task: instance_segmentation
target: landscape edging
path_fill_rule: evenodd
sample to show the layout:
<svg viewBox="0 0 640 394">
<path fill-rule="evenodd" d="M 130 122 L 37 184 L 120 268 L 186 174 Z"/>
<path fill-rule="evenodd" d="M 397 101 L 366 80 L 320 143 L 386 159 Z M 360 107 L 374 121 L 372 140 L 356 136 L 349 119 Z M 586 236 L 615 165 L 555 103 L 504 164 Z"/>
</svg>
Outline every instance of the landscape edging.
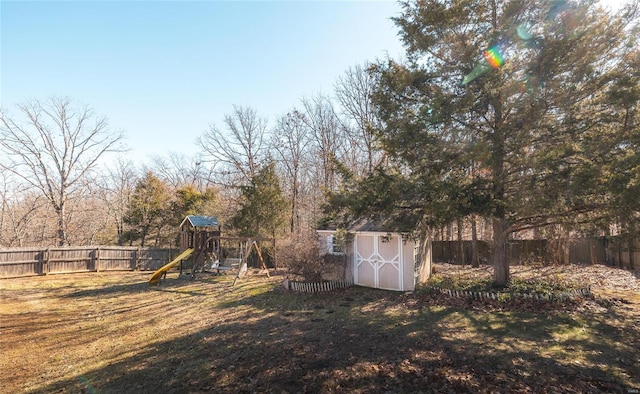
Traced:
<svg viewBox="0 0 640 394">
<path fill-rule="evenodd" d="M 455 290 L 432 286 L 429 286 L 425 289 L 436 291 L 441 294 L 447 295 L 451 297 L 460 298 L 465 297 L 475 299 L 488 299 L 501 301 L 505 301 L 514 298 L 534 299 L 535 300 L 559 301 L 592 295 L 591 288 L 587 287 L 560 292 L 550 293 L 520 293 L 498 292 L 485 292 L 458 290 Z"/>
</svg>

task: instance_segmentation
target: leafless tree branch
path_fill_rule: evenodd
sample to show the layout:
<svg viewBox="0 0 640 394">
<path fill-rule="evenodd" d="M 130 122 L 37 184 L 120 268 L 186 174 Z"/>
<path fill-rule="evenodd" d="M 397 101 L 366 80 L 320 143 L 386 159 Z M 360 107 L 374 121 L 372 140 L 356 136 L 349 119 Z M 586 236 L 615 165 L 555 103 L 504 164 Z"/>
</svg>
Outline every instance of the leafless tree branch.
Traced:
<svg viewBox="0 0 640 394">
<path fill-rule="evenodd" d="M 109 152 L 118 152 L 123 150 L 120 144 L 124 134 L 111 132 L 106 119 L 95 115 L 88 107 L 76 109 L 68 98 L 53 98 L 45 102 L 38 101 L 17 105 L 24 119 L 20 121 L 5 112 L 0 112 L 0 149 L 5 155 L 5 160 L 0 162 L 0 168 L 12 173 L 41 192 L 55 210 L 58 220 L 58 241 L 61 246 L 67 244 L 66 228 L 68 215 L 64 208 L 72 195 L 80 189 L 88 174 L 96 165 L 99 159 Z"/>
</svg>

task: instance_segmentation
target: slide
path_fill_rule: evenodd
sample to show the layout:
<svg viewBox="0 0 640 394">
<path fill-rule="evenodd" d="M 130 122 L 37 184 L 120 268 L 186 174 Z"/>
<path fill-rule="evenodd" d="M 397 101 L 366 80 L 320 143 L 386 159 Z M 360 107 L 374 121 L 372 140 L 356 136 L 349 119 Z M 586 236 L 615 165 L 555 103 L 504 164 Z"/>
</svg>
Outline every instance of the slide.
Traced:
<svg viewBox="0 0 640 394">
<path fill-rule="evenodd" d="M 163 266 L 155 272 L 149 281 L 149 284 L 155 284 L 159 282 L 162 275 L 175 266 L 181 261 L 189 257 L 193 253 L 194 249 L 188 248 L 169 263 Z"/>
</svg>

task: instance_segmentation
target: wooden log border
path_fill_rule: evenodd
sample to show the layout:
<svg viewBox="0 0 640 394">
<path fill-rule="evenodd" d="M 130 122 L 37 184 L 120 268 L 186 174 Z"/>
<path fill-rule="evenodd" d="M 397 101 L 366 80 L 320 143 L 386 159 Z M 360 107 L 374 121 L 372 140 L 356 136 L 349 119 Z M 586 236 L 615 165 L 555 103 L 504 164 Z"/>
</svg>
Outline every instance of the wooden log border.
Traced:
<svg viewBox="0 0 640 394">
<path fill-rule="evenodd" d="M 315 282 L 293 281 L 285 279 L 284 283 L 284 287 L 288 290 L 301 293 L 310 293 L 327 292 L 332 291 L 337 289 L 346 288 L 354 285 L 353 280 L 329 281 Z"/>
<path fill-rule="evenodd" d="M 516 298 L 552 301 L 563 301 L 592 295 L 591 288 L 589 287 L 570 290 L 561 292 L 549 293 L 516 293 L 494 292 L 482 292 L 455 290 L 431 286 L 426 288 L 428 290 L 435 291 L 441 294 L 456 298 L 487 299 L 502 301 L 506 301 Z"/>
</svg>

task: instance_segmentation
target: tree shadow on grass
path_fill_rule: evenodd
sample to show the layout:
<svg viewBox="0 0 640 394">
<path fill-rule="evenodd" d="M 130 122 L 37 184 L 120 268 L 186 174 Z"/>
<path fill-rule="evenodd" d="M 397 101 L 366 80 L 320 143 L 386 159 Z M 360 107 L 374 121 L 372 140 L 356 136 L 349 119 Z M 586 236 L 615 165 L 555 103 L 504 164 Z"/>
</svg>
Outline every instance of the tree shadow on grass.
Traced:
<svg viewBox="0 0 640 394">
<path fill-rule="evenodd" d="M 186 276 L 172 278 L 168 280 L 164 280 L 160 283 L 155 285 L 150 285 L 147 280 L 131 283 L 115 284 L 109 283 L 97 288 L 83 289 L 73 289 L 72 287 L 68 293 L 63 296 L 66 298 L 82 298 L 105 297 L 110 297 L 120 295 L 125 293 L 136 294 L 152 291 L 180 293 L 196 296 L 203 296 L 210 293 L 191 289 L 198 284 L 198 280 L 192 280 Z"/>
<path fill-rule="evenodd" d="M 34 393 L 90 391 L 116 393 L 155 393 L 214 392 L 227 393 L 272 392 L 428 392 L 453 391 L 457 393 L 474 392 L 624 392 L 626 386 L 619 376 L 594 362 L 589 365 L 569 363 L 554 354 L 554 333 L 585 323 L 569 317 L 541 317 L 535 314 L 486 313 L 407 302 L 408 297 L 400 294 L 361 288 L 355 288 L 317 295 L 292 294 L 279 289 L 261 292 L 249 284 L 234 290 L 240 295 L 237 299 L 221 302 L 212 313 L 218 313 L 225 318 L 187 335 L 135 349 L 133 355 L 121 360 L 109 360 L 105 367 L 83 373 L 65 381 L 55 382 L 39 388 Z M 613 342 L 576 337 L 571 343 L 578 350 L 618 351 Z M 609 329 L 606 321 L 599 321 L 592 329 L 599 331 Z M 632 374 L 629 368 L 619 365 L 620 369 Z M 636 336 L 628 346 L 638 345 Z"/>
</svg>

